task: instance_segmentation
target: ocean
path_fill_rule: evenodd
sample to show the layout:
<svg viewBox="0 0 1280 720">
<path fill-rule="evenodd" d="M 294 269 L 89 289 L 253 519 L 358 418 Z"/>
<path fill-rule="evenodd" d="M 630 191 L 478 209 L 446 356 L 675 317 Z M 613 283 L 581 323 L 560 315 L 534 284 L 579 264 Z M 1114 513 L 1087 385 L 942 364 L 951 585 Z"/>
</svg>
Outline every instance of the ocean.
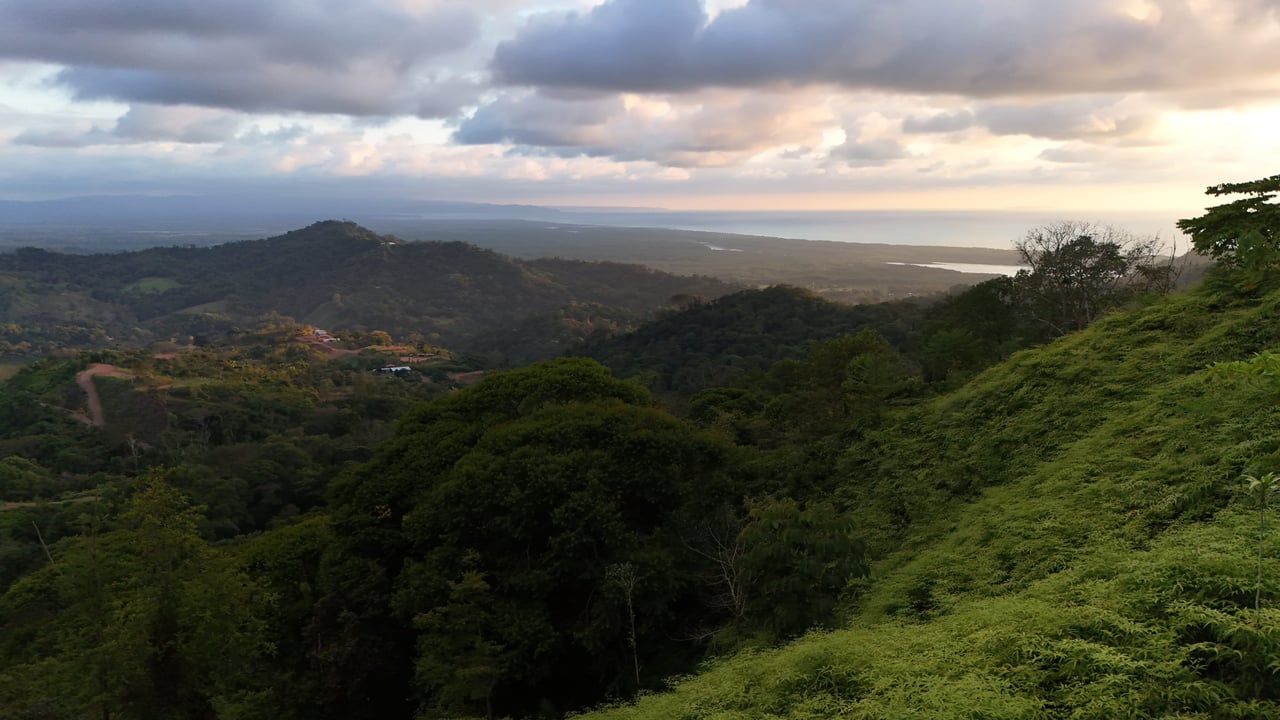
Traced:
<svg viewBox="0 0 1280 720">
<path fill-rule="evenodd" d="M 827 241 L 1008 249 L 1029 230 L 1062 220 L 1081 220 L 1113 225 L 1138 235 L 1157 234 L 1168 242 L 1178 238 L 1180 249 L 1187 243 L 1176 229 L 1174 214 L 1148 213 L 1078 213 L 1058 211 L 692 211 L 562 208 L 560 218 L 565 223 L 630 227 L 649 227 L 757 235 Z"/>
</svg>

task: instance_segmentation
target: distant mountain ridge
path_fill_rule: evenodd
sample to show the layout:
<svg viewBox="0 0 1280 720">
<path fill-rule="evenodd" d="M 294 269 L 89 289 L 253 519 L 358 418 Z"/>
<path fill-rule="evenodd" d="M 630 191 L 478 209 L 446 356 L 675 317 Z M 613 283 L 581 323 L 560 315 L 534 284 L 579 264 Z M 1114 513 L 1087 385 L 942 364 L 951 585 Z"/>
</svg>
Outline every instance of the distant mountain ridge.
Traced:
<svg viewBox="0 0 1280 720">
<path fill-rule="evenodd" d="M 0 258 L 0 308 L 23 309 L 10 319 L 45 324 L 73 324 L 86 317 L 110 317 L 107 333 L 126 342 L 178 333 L 214 332 L 273 312 L 316 325 L 387 330 L 395 335 L 417 334 L 447 346 L 464 349 L 478 337 L 492 338 L 530 318 L 571 306 L 593 306 L 595 315 L 612 323 L 640 316 L 660 306 L 674 295 L 718 296 L 737 288 L 712 278 L 678 276 L 633 265 L 555 260 L 522 261 L 460 242 L 404 242 L 346 221 L 324 221 L 272 238 L 204 247 L 169 247 L 106 255 L 66 255 L 28 248 Z M 74 298 L 71 308 L 39 300 L 49 297 Z"/>
</svg>

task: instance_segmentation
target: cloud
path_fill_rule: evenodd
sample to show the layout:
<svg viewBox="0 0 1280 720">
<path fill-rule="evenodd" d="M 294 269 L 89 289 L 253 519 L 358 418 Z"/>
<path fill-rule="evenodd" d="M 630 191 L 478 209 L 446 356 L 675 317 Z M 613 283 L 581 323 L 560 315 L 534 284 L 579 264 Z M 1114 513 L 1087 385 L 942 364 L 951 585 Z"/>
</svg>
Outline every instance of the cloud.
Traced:
<svg viewBox="0 0 1280 720">
<path fill-rule="evenodd" d="M 139 142 L 167 141 L 194 144 L 222 142 L 233 138 L 241 123 L 239 118 L 231 114 L 196 108 L 174 108 L 143 105 L 134 105 L 117 122 L 112 134 L 118 138 Z"/>
<path fill-rule="evenodd" d="M 102 129 L 80 122 L 78 127 L 46 127 L 24 130 L 13 137 L 11 141 L 13 145 L 52 149 L 76 148 L 104 144 L 109 137 Z"/>
<path fill-rule="evenodd" d="M 1077 164 L 1104 162 L 1109 159 L 1111 155 L 1108 151 L 1093 146 L 1065 146 L 1046 149 L 1039 154 L 1040 159 L 1056 163 Z"/>
<path fill-rule="evenodd" d="M 1280 84 L 1275 82 L 1255 87 L 1237 85 L 1219 88 L 1199 89 L 1178 93 L 1172 93 L 1167 96 L 1174 106 L 1180 109 L 1193 111 L 1214 110 L 1227 108 L 1238 111 L 1269 107 L 1280 101 Z"/>
<path fill-rule="evenodd" d="M 626 193 L 636 187 L 694 204 L 700 194 L 790 193 L 798 204 L 844 206 L 832 193 L 927 192 L 929 188 L 1135 181 L 1167 185 L 1175 175 L 1194 191 L 1216 179 L 1267 174 L 1280 110 L 1280 2 L 1271 0 L 501 0 L 0 0 L 0 144 L 0 176 L 11 193 L 71 187 L 171 189 L 188 177 L 233 183 L 263 176 L 290 187 L 328 177 L 356 178 L 440 196 L 527 199 Z"/>
<path fill-rule="evenodd" d="M 708 92 L 693 100 L 684 97 L 620 96 L 558 97 L 542 93 L 500 96 L 460 123 L 452 138 L 460 144 L 509 144 L 525 154 L 549 154 L 561 157 L 606 157 L 621 161 L 650 161 L 673 167 L 715 167 L 738 163 L 771 148 L 794 145 L 812 146 L 822 141 L 822 128 L 832 122 L 831 112 L 821 104 L 806 103 L 803 98 L 736 92 Z"/>
<path fill-rule="evenodd" d="M 971 108 L 925 116 L 909 115 L 902 122 L 902 132 L 910 134 L 944 134 L 979 128 L 998 136 L 1020 135 L 1055 140 L 1070 140 L 1146 142 L 1156 125 L 1159 114 L 1158 108 L 1142 98 L 1105 96 L 1073 96 L 1045 101 L 1013 101 L 980 103 Z"/>
<path fill-rule="evenodd" d="M 594 8 L 587 14 L 549 15 L 535 18 L 517 39 L 497 46 L 493 64 L 497 75 L 507 83 L 627 90 L 640 92 L 680 88 L 673 82 L 695 62 L 692 53 L 707 16 L 698 0 L 611 0 Z"/>
<path fill-rule="evenodd" d="M 952 113 L 940 113 L 926 117 L 912 116 L 905 118 L 902 124 L 903 131 L 907 133 L 948 133 L 961 131 L 973 127 L 976 122 L 973 112 L 969 110 L 962 110 Z"/>
<path fill-rule="evenodd" d="M 1147 0 L 1143 3 L 1117 3 L 1112 0 L 953 0 L 898 0 L 889 4 L 878 0 L 753 0 L 708 19 L 700 0 L 608 0 L 586 12 L 538 17 L 513 38 L 497 47 L 491 64 L 497 80 L 511 85 L 591 88 L 632 92 L 689 91 L 710 87 L 752 87 L 824 84 L 907 93 L 943 93 L 971 97 L 992 97 L 1211 88 L 1275 76 L 1280 65 L 1280 23 L 1271 0 L 1222 0 L 1213 4 L 1188 0 Z"/>
<path fill-rule="evenodd" d="M 902 144 L 895 140 L 887 138 L 880 138 L 864 141 L 849 140 L 833 149 L 828 157 L 838 160 L 851 167 L 878 167 L 886 165 L 893 161 L 909 157 L 910 155 Z"/>
<path fill-rule="evenodd" d="M 504 96 L 480 108 L 469 118 L 462 122 L 453 136 L 454 140 L 464 145 L 487 144 L 505 144 L 559 148 L 576 148 L 575 153 L 592 154 L 586 150 L 589 146 L 607 144 L 604 128 L 610 120 L 627 112 L 621 97 L 598 100 L 560 100 L 536 94 L 522 96 Z"/>
<path fill-rule="evenodd" d="M 392 0 L 342 4 L 317 0 L 112 0 L 0 0 L 0 59 L 45 62 L 65 67 L 55 78 L 78 99 L 106 99 L 157 104 L 182 104 L 250 111 L 291 111 L 361 115 L 413 114 L 442 117 L 475 99 L 480 90 L 476 82 L 442 70 L 436 62 L 471 45 L 480 35 L 480 17 L 467 3 L 438 0 L 415 12 Z"/>
<path fill-rule="evenodd" d="M 996 135 L 1025 135 L 1049 139 L 1132 138 L 1144 135 L 1151 130 L 1155 122 L 1155 113 L 1139 109 L 1129 110 L 1121 101 L 1087 98 L 1068 98 L 1062 100 L 1040 103 L 999 103 L 982 106 L 975 114 L 976 122 Z"/>
<path fill-rule="evenodd" d="M 197 107 L 172 107 L 145 105 L 134 105 L 108 129 L 82 121 L 60 126 L 29 129 L 17 135 L 13 140 L 14 144 L 50 148 L 71 148 L 101 145 L 117 145 L 165 142 L 188 144 L 222 143 L 234 138 L 242 123 L 241 118 L 234 114 Z"/>
</svg>

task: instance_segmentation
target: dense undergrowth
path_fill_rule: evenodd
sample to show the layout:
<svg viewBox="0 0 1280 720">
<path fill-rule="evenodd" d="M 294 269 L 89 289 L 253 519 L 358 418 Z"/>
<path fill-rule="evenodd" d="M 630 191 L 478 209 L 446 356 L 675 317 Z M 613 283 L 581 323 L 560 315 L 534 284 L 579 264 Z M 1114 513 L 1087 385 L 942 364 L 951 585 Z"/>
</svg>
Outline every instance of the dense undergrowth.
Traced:
<svg viewBox="0 0 1280 720">
<path fill-rule="evenodd" d="M 1212 363 L 1246 360 L 1280 341 L 1280 293 L 1242 300 L 1203 290 L 1119 314 L 1043 348 L 1021 352 L 954 392 L 905 411 L 844 454 L 839 493 L 879 554 L 865 591 L 851 610 L 844 630 L 813 633 L 780 649 L 744 653 L 709 663 L 702 673 L 675 683 L 670 691 L 591 715 L 600 718 L 1156 718 L 1280 717 L 1280 610 L 1276 610 L 1280 541 L 1260 533 L 1257 503 L 1246 497 L 1242 474 L 1267 472 L 1280 460 L 1280 412 L 1273 387 L 1209 368 Z M 1262 563 L 1261 611 L 1254 608 L 1260 542 Z"/>
</svg>

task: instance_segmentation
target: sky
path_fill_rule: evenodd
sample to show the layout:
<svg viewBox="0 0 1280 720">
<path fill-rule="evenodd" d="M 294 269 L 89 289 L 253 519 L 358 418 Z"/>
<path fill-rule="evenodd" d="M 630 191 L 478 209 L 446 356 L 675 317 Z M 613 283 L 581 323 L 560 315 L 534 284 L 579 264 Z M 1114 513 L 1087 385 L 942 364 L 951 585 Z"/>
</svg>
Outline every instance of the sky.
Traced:
<svg viewBox="0 0 1280 720">
<path fill-rule="evenodd" d="M 282 193 L 575 206 L 663 207 L 677 209 L 1034 209 L 1195 212 L 1213 202 L 1202 194 L 1207 185 L 1280 173 L 1280 0 L 480 0 L 0 0 L 0 199 L 41 199 L 92 194 Z"/>
</svg>

